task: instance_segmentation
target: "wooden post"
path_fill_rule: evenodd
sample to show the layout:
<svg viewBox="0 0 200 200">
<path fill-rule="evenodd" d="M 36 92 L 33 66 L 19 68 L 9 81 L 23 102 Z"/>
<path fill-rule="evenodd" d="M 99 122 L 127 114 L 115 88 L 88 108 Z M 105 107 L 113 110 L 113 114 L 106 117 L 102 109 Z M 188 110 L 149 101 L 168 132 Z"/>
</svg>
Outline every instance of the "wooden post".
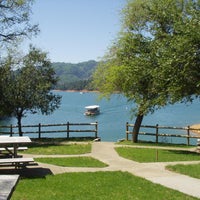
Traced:
<svg viewBox="0 0 200 200">
<path fill-rule="evenodd" d="M 67 138 L 69 138 L 69 122 L 67 122 Z"/>
<path fill-rule="evenodd" d="M 156 124 L 156 143 L 158 143 L 158 124 Z"/>
<path fill-rule="evenodd" d="M 189 147 L 190 143 L 190 126 L 188 126 L 187 129 L 187 144 Z"/>
<path fill-rule="evenodd" d="M 13 132 L 13 128 L 11 123 L 10 128 L 10 135 L 12 138 Z"/>
<path fill-rule="evenodd" d="M 129 129 L 128 122 L 126 122 L 126 138 L 127 142 L 129 138 L 129 132 L 128 134 Z"/>
<path fill-rule="evenodd" d="M 98 136 L 98 122 L 96 122 L 95 127 L 95 138 L 99 137 Z"/>
<path fill-rule="evenodd" d="M 41 124 L 39 122 L 38 127 L 38 137 L 40 140 L 41 136 Z"/>
<path fill-rule="evenodd" d="M 156 149 L 156 162 L 158 162 L 158 149 Z"/>
</svg>

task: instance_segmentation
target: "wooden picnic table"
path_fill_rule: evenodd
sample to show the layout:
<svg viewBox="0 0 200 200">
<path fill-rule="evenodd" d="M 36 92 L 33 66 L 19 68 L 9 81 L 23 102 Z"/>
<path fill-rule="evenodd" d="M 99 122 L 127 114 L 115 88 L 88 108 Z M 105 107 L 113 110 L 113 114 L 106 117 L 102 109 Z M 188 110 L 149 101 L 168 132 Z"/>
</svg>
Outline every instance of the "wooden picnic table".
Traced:
<svg viewBox="0 0 200 200">
<path fill-rule="evenodd" d="M 18 168 L 25 167 L 28 165 L 37 165 L 37 163 L 35 163 L 33 158 L 25 158 L 18 156 L 18 152 L 20 149 L 21 151 L 21 147 L 18 146 L 24 144 L 28 143 L 32 143 L 31 142 L 30 138 L 26 136 L 20 137 L 15 137 L 1 136 L 0 139 L 0 150 L 3 149 L 3 151 L 7 151 L 11 156 L 11 158 L 1 158 L 0 161 L 0 166 L 15 166 L 16 170 Z M 27 149 L 27 147 L 22 147 L 22 148 L 23 149 Z"/>
<path fill-rule="evenodd" d="M 13 158 L 17 158 L 18 156 L 18 149 L 19 145 L 25 144 L 27 143 L 31 143 L 31 139 L 27 136 L 19 137 L 15 137 L 1 136 L 0 139 L 0 147 L 2 147 L 11 154 Z M 13 149 L 9 148 L 12 147 Z"/>
</svg>

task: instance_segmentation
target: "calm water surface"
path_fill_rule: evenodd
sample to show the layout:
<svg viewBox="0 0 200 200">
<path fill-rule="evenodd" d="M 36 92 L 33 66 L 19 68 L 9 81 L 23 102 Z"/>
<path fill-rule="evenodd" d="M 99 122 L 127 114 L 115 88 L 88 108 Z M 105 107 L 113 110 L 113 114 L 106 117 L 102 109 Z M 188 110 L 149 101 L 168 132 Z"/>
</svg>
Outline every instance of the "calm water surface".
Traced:
<svg viewBox="0 0 200 200">
<path fill-rule="evenodd" d="M 84 93 L 82 94 L 78 92 L 54 92 L 62 95 L 62 102 L 61 107 L 51 115 L 47 116 L 40 115 L 42 114 L 29 115 L 22 120 L 23 125 L 37 124 L 39 123 L 43 124 L 58 123 L 67 123 L 68 121 L 71 123 L 82 123 L 99 122 L 99 127 L 98 125 L 99 131 L 98 136 L 104 141 L 117 141 L 118 139 L 125 138 L 125 126 L 126 122 L 134 123 L 135 118 L 131 119 L 131 115 L 130 111 L 133 105 L 131 103 L 127 103 L 127 99 L 119 94 L 112 95 L 111 99 L 109 101 L 104 99 L 99 101 L 98 98 L 98 93 Z M 165 126 L 170 126 L 183 127 L 194 124 L 200 123 L 200 104 L 199 100 L 195 100 L 192 104 L 184 105 L 186 104 L 177 104 L 172 106 L 168 106 L 155 112 L 154 114 L 146 116 L 143 121 L 143 125 L 155 125 L 157 124 Z M 88 105 L 92 105 L 96 104 L 100 105 L 101 114 L 96 116 L 90 117 L 84 115 L 84 107 Z M 4 122 L 4 124 L 11 124 L 16 125 L 16 120 L 14 118 Z"/>
</svg>

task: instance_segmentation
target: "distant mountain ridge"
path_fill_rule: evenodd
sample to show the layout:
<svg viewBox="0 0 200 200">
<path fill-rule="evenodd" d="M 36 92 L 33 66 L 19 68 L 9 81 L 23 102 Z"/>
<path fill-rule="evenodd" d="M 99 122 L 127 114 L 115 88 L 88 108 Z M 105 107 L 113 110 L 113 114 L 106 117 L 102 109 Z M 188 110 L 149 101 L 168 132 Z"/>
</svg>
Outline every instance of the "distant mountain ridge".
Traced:
<svg viewBox="0 0 200 200">
<path fill-rule="evenodd" d="M 56 86 L 55 85 L 55 89 L 64 90 L 74 90 L 93 89 L 88 86 L 91 79 L 91 76 L 95 69 L 98 64 L 99 63 L 93 60 L 89 60 L 89 61 L 77 63 L 78 64 L 59 62 L 54 62 L 53 61 L 52 66 L 59 80 Z"/>
</svg>

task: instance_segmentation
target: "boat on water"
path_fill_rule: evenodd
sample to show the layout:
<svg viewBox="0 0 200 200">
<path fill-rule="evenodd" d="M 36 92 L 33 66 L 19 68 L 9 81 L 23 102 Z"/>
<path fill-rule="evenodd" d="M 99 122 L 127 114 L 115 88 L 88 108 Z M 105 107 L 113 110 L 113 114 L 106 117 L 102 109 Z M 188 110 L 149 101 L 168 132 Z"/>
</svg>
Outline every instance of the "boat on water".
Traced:
<svg viewBox="0 0 200 200">
<path fill-rule="evenodd" d="M 86 110 L 84 114 L 87 116 L 91 116 L 100 114 L 100 106 L 98 105 L 89 105 L 91 106 L 86 106 L 85 108 Z"/>
</svg>

